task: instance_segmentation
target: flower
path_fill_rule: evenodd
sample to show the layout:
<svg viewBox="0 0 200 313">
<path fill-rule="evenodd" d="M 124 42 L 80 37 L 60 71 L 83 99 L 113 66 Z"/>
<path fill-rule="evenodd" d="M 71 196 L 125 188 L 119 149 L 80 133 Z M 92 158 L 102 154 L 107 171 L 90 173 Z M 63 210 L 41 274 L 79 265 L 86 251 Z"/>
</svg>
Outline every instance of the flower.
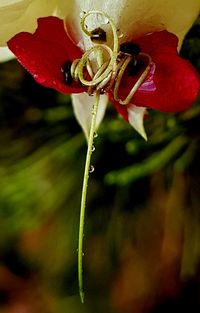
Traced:
<svg viewBox="0 0 200 313">
<path fill-rule="evenodd" d="M 21 63 L 34 77 L 36 81 L 45 86 L 53 88 L 61 92 L 73 94 L 72 96 L 75 113 L 87 136 L 90 128 L 93 99 L 87 95 L 88 86 L 83 83 L 74 81 L 70 84 L 66 84 L 61 70 L 66 61 L 73 63 L 76 59 L 81 59 L 86 51 L 95 44 L 83 32 L 80 26 L 80 13 L 98 9 L 112 16 L 114 23 L 120 31 L 117 38 L 123 43 L 133 43 L 142 51 L 136 56 L 132 56 L 123 72 L 115 78 L 121 80 L 117 89 L 115 82 L 110 88 L 105 87 L 105 93 L 121 115 L 144 137 L 146 137 L 143 125 L 143 118 L 146 107 L 166 112 L 177 112 L 185 109 L 190 106 L 196 97 L 199 89 L 199 77 L 189 62 L 180 58 L 177 53 L 178 35 L 181 42 L 185 33 L 198 13 L 199 7 L 196 0 L 184 1 L 178 0 L 160 4 L 160 1 L 151 1 L 147 0 L 142 2 L 135 0 L 116 0 L 114 7 L 112 1 L 77 1 L 73 3 L 66 1 L 64 8 L 61 1 L 45 1 L 42 7 L 38 5 L 39 0 L 11 1 L 4 0 L 0 7 L 0 16 L 5 13 L 4 24 L 8 25 L 7 32 L 4 26 L 4 41 L 10 39 L 7 44 Z M 100 29 L 105 29 L 107 40 L 106 45 L 111 48 L 112 42 L 111 29 L 106 25 L 105 16 L 89 13 L 87 17 L 87 26 L 90 31 Z M 104 114 L 108 98 L 102 94 L 97 119 L 99 124 Z M 39 16 L 53 14 L 53 13 L 65 19 L 65 26 L 62 20 L 56 17 L 39 18 L 38 23 L 38 28 L 33 34 L 19 31 L 24 30 L 32 31 L 35 27 L 36 17 Z M 145 76 L 125 105 L 121 104 L 141 77 L 148 67 Z M 10 16 L 15 13 L 17 24 L 14 29 L 14 23 L 10 21 Z M 137 71 L 135 66 L 131 74 L 129 68 L 131 63 L 136 65 L 141 64 Z M 118 58 L 121 57 L 122 53 L 118 50 Z M 123 62 L 126 57 L 122 56 Z M 9 38 L 16 33 L 12 39 Z M 119 68 L 117 74 L 121 73 Z"/>
<path fill-rule="evenodd" d="M 2 23 L 3 27 L 2 42 L 8 41 L 8 46 L 22 64 L 34 77 L 36 81 L 43 85 L 57 90 L 64 93 L 72 93 L 73 104 L 76 115 L 88 139 L 88 145 L 83 182 L 80 214 L 78 256 L 78 270 L 79 290 L 81 301 L 84 302 L 83 279 L 83 236 L 88 180 L 91 169 L 90 164 L 95 134 L 95 128 L 103 119 L 108 97 L 120 114 L 146 139 L 146 135 L 143 126 L 143 119 L 146 107 L 154 108 L 163 111 L 177 112 L 186 108 L 191 105 L 197 95 L 199 88 L 199 77 L 189 62 L 180 58 L 177 53 L 178 35 L 181 41 L 185 32 L 196 15 L 199 5 L 196 4 L 196 0 L 171 0 L 167 1 L 153 0 L 108 0 L 104 1 L 90 0 L 77 0 L 71 3 L 65 0 L 65 6 L 64 11 L 60 0 L 46 0 L 41 4 L 40 0 L 1 0 L 0 15 L 5 17 Z M 30 33 L 35 27 L 36 17 L 55 13 L 59 17 L 49 16 L 38 19 L 38 26 L 35 32 Z M 95 104 L 92 95 L 96 93 Z M 7 23 L 8 29 L 7 33 L 5 27 Z M 63 12 L 68 12 L 68 16 L 66 16 Z"/>
</svg>

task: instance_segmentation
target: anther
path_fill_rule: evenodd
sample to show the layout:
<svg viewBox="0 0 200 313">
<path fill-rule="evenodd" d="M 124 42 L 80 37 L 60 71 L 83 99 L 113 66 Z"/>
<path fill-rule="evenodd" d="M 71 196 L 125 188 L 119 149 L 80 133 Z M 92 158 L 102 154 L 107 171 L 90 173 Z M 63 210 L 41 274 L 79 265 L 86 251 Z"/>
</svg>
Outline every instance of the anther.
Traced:
<svg viewBox="0 0 200 313">
<path fill-rule="evenodd" d="M 71 73 L 71 68 L 72 62 L 70 61 L 66 61 L 64 65 L 62 67 L 61 71 L 62 71 L 64 75 L 64 79 L 66 84 L 69 85 L 73 82 L 73 79 Z"/>
<path fill-rule="evenodd" d="M 141 48 L 136 44 L 131 42 L 124 42 L 126 43 L 122 43 L 120 46 L 120 51 L 124 53 L 132 56 L 136 56 L 141 52 Z"/>
<path fill-rule="evenodd" d="M 90 37 L 93 42 L 106 42 L 107 37 L 106 34 L 106 32 L 101 28 L 99 27 L 91 31 L 91 37 Z"/>
<path fill-rule="evenodd" d="M 128 75 L 131 76 L 137 75 L 141 69 L 145 68 L 145 61 L 143 59 L 139 58 L 136 59 L 138 60 L 132 59 L 128 65 L 127 70 Z"/>
</svg>

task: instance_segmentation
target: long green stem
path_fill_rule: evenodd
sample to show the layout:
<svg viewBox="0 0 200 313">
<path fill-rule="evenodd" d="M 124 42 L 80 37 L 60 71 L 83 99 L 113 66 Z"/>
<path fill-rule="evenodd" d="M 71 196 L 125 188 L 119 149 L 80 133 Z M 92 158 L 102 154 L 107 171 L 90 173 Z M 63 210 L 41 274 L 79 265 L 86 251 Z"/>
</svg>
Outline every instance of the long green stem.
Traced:
<svg viewBox="0 0 200 313">
<path fill-rule="evenodd" d="M 90 170 L 91 157 L 93 148 L 93 143 L 96 126 L 96 119 L 98 108 L 99 102 L 99 98 L 100 96 L 98 91 L 96 94 L 96 100 L 93 107 L 92 115 L 92 119 L 90 131 L 89 135 L 87 152 L 85 166 L 82 191 L 81 205 L 80 214 L 79 235 L 78 248 L 78 272 L 79 292 L 82 304 L 84 302 L 84 298 L 83 279 L 83 244 L 84 226 L 85 214 L 86 202 L 87 194 L 88 182 Z"/>
</svg>

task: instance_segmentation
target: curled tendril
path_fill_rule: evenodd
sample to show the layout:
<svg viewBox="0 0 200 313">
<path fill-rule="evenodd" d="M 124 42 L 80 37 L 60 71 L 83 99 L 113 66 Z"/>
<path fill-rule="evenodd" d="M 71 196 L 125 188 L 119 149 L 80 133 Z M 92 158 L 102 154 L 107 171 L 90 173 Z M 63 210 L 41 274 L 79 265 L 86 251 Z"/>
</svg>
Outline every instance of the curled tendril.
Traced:
<svg viewBox="0 0 200 313">
<path fill-rule="evenodd" d="M 93 10 L 95 11 L 90 11 L 84 14 L 80 21 L 82 31 L 92 39 L 94 35 L 94 31 L 88 30 L 86 22 L 87 18 L 91 15 L 100 15 L 107 19 L 112 31 L 113 39 L 113 45 L 112 49 L 104 43 L 100 44 L 100 43 L 95 44 L 83 54 L 83 56 L 79 59 L 74 60 L 71 67 L 71 75 L 74 80 L 80 82 L 84 86 L 88 87 L 88 94 L 90 95 L 96 92 L 104 92 L 113 88 L 113 96 L 116 101 L 123 105 L 129 104 L 133 96 L 137 90 L 144 81 L 150 70 L 152 61 L 150 56 L 145 53 L 139 53 L 139 57 L 144 57 L 148 60 L 148 64 L 124 100 L 120 99 L 118 94 L 123 76 L 129 64 L 134 58 L 134 56 L 127 53 L 121 53 L 120 49 L 118 31 L 112 18 L 104 12 Z M 94 67 L 94 62 L 96 63 Z"/>
<path fill-rule="evenodd" d="M 96 121 L 100 97 L 99 93 L 109 91 L 112 87 L 114 99 L 124 105 L 129 103 L 134 94 L 146 78 L 151 68 L 151 57 L 147 54 L 137 52 L 139 56 L 148 60 L 148 64 L 124 100 L 120 99 L 118 95 L 123 76 L 129 64 L 133 61 L 134 65 L 137 60 L 134 55 L 121 51 L 120 50 L 119 39 L 116 27 L 113 21 L 106 13 L 99 11 L 91 11 L 85 13 L 81 19 L 81 26 L 83 33 L 90 37 L 91 41 L 95 38 L 95 44 L 83 54 L 81 58 L 73 61 L 70 69 L 72 80 L 79 82 L 84 86 L 88 87 L 88 94 L 96 93 L 96 101 L 94 101 L 91 124 L 88 141 L 88 145 L 84 175 L 81 202 L 79 232 L 78 255 L 78 272 L 79 290 L 81 301 L 84 302 L 83 273 L 83 238 L 84 228 L 85 212 L 89 173 L 91 173 L 90 163 L 93 150 L 93 141 L 95 137 Z M 100 44 L 101 40 L 105 41 L 106 33 L 100 27 L 92 31 L 87 29 L 86 19 L 93 14 L 97 14 L 102 16 L 106 19 L 111 28 L 113 36 L 113 45 L 112 49 L 104 43 Z"/>
</svg>

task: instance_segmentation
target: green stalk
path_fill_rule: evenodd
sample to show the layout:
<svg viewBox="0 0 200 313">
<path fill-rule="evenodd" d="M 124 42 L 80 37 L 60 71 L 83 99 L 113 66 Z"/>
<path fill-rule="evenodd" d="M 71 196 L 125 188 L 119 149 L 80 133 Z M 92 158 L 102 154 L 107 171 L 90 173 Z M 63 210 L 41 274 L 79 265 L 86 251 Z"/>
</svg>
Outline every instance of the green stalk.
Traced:
<svg viewBox="0 0 200 313">
<path fill-rule="evenodd" d="M 93 147 L 94 136 L 96 128 L 96 120 L 99 102 L 100 95 L 98 91 L 96 94 L 96 100 L 93 107 L 92 116 L 91 126 L 88 141 L 88 145 L 86 158 L 84 174 L 82 190 L 81 204 L 80 213 L 79 234 L 78 249 L 78 275 L 79 291 L 81 302 L 84 303 L 84 298 L 83 277 L 83 244 L 84 228 L 85 214 L 86 202 L 87 194 L 88 182 L 90 170 L 91 158 Z"/>
</svg>

